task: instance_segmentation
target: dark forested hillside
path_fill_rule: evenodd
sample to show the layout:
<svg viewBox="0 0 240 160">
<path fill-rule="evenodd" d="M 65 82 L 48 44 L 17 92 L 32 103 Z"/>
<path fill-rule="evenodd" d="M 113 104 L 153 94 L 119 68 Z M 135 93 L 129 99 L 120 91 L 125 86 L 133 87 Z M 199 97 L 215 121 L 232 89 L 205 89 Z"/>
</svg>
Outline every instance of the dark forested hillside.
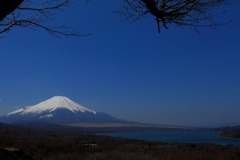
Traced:
<svg viewBox="0 0 240 160">
<path fill-rule="evenodd" d="M 240 148 L 233 146 L 222 146 L 210 144 L 172 144 L 157 142 L 152 142 L 108 137 L 84 134 L 72 133 L 61 133 L 32 130 L 0 124 L 0 148 L 12 148 L 20 150 L 25 156 L 31 157 L 35 160 L 86 160 L 131 160 L 196 160 L 240 160 Z"/>
<path fill-rule="evenodd" d="M 236 126 L 230 126 L 217 129 L 217 131 L 219 131 L 222 137 L 229 138 L 231 138 L 240 139 L 240 126 L 238 125 Z"/>
</svg>

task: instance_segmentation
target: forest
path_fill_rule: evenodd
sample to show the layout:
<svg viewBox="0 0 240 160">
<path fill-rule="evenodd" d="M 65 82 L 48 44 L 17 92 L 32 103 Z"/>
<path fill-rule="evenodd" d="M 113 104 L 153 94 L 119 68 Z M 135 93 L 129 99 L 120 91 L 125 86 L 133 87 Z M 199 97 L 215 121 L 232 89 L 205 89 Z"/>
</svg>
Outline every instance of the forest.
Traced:
<svg viewBox="0 0 240 160">
<path fill-rule="evenodd" d="M 39 160 L 67 160 L 65 159 L 74 160 L 103 160 L 107 159 L 112 160 L 240 160 L 240 148 L 232 145 L 224 146 L 212 144 L 188 144 L 172 143 L 152 142 L 139 140 L 116 138 L 73 132 L 60 132 L 36 130 L 2 124 L 0 126 L 0 156 L 1 160 L 7 160 L 11 159 L 16 160 L 28 159 Z M 6 153 L 9 148 L 12 150 Z"/>
</svg>

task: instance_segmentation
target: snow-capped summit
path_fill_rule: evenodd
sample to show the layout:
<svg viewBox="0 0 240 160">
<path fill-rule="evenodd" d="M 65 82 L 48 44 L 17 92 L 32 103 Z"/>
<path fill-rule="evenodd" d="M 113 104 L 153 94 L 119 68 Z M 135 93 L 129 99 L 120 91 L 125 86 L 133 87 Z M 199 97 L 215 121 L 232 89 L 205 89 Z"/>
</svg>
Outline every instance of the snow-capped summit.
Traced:
<svg viewBox="0 0 240 160">
<path fill-rule="evenodd" d="M 29 114 L 40 114 L 47 111 L 50 112 L 52 112 L 59 109 L 67 109 L 71 111 L 72 112 L 89 112 L 95 114 L 96 114 L 96 112 L 78 104 L 66 97 L 62 96 L 55 96 L 47 100 L 37 104 L 33 106 L 22 108 L 19 109 L 15 111 L 11 112 L 7 114 L 8 116 L 11 115 L 19 113 L 22 115 Z"/>
<path fill-rule="evenodd" d="M 80 105 L 66 97 L 62 96 L 55 96 L 43 102 L 42 102 L 32 106 L 24 107 L 9 113 L 5 115 L 0 117 L 0 122 L 11 123 L 31 122 L 42 121 L 52 123 L 62 124 L 73 123 L 100 123 L 105 122 L 103 123 L 114 122 L 123 122 L 105 113 L 97 112 Z"/>
</svg>

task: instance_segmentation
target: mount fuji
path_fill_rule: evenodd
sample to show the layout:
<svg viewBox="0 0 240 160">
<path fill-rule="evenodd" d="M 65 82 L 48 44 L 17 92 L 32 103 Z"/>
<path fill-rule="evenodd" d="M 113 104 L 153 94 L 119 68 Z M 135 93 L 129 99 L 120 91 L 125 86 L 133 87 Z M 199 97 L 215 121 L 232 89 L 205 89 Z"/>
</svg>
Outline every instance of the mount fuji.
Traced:
<svg viewBox="0 0 240 160">
<path fill-rule="evenodd" d="M 24 107 L 4 115 L 0 117 L 0 122 L 9 123 L 18 123 L 39 122 L 59 124 L 85 123 L 118 123 L 125 122 L 127 121 L 120 120 L 109 115 L 105 113 L 97 112 L 78 104 L 66 97 L 62 96 L 56 96 L 47 100 L 32 106 Z"/>
</svg>

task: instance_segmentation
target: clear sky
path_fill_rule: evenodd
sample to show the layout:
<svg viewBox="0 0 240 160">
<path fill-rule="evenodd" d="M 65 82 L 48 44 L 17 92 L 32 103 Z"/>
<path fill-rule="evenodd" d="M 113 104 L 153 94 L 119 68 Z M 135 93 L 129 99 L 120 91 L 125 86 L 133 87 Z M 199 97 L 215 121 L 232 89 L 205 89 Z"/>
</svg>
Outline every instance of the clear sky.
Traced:
<svg viewBox="0 0 240 160">
<path fill-rule="evenodd" d="M 186 28 L 182 29 L 170 26 L 169 30 L 163 30 L 161 34 L 157 33 L 156 25 L 151 17 L 144 18 L 137 22 L 122 21 L 123 17 L 114 13 L 114 10 L 121 8 L 122 1 L 108 0 L 104 4 L 97 0 L 93 0 L 86 5 L 81 1 L 62 13 L 54 23 L 64 23 L 83 33 L 92 32 L 89 37 L 56 38 L 41 30 L 34 31 L 22 28 L 15 29 L 5 35 L 0 40 L 0 113 L 3 114 L 21 107 L 35 104 L 57 95 L 65 96 L 82 105 L 97 111 L 105 112 L 122 119 L 151 123 L 198 126 L 209 126 L 223 124 L 231 122 L 240 122 L 240 21 L 239 17 L 240 9 L 232 6 L 230 11 L 217 19 L 222 21 L 233 19 L 231 23 L 216 29 L 206 28 L 200 28 L 201 34 L 196 33 L 193 29 Z"/>
</svg>

